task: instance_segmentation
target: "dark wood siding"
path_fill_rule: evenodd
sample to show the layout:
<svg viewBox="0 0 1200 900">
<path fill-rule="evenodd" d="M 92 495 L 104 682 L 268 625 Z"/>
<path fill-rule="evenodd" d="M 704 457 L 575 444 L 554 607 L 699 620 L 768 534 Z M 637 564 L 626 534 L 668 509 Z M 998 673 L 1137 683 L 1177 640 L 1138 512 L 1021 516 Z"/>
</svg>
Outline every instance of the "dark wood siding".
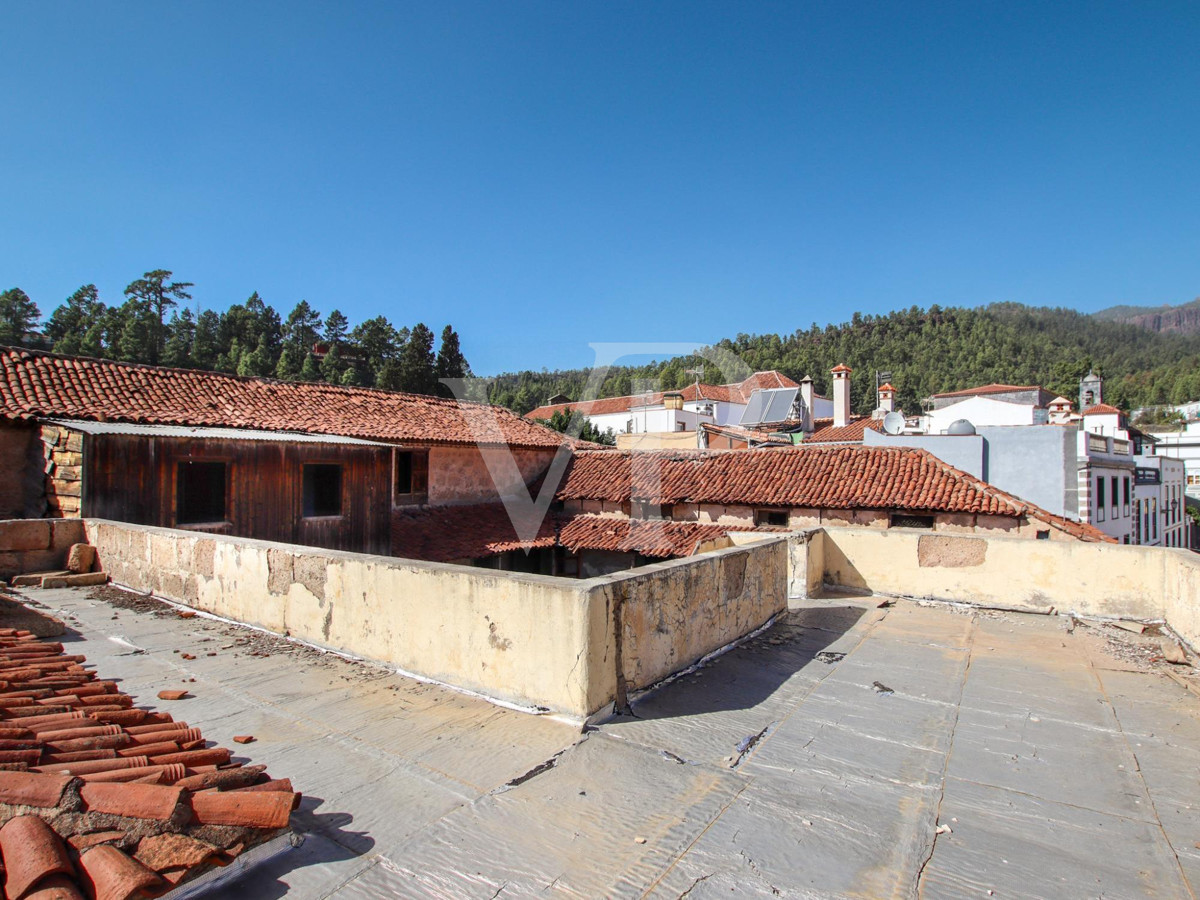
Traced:
<svg viewBox="0 0 1200 900">
<path fill-rule="evenodd" d="M 390 542 L 392 448 L 329 444 L 116 435 L 91 435 L 87 439 L 84 516 L 177 528 L 176 472 L 180 461 L 226 462 L 227 470 L 226 522 L 185 527 L 252 538 L 359 552 L 388 553 Z M 334 464 L 342 466 L 342 515 L 306 519 L 301 515 L 304 464 Z"/>
</svg>

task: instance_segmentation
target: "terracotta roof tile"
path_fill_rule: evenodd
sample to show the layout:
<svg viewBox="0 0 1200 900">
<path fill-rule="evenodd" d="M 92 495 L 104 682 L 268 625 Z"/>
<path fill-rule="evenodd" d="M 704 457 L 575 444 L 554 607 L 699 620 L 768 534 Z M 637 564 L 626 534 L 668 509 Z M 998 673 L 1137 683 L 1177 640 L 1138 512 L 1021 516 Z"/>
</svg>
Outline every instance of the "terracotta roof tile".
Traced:
<svg viewBox="0 0 1200 900">
<path fill-rule="evenodd" d="M 574 456 L 556 496 L 561 500 L 598 500 L 620 503 L 636 500 L 656 505 L 688 502 L 749 506 L 837 509 L 875 509 L 1019 516 L 1026 515 L 1086 540 L 1110 540 L 1095 528 L 1065 520 L 948 465 L 922 449 L 845 446 L 769 448 L 746 451 L 682 451 L 581 453 Z"/>
<path fill-rule="evenodd" d="M 869 429 L 883 434 L 882 421 L 868 417 L 860 417 L 843 426 L 834 426 L 831 419 L 819 419 L 814 422 L 814 431 L 806 437 L 804 443 L 808 444 L 817 443 L 862 443 L 864 439 L 864 432 Z"/>
<path fill-rule="evenodd" d="M 42 417 L 165 425 L 227 427 L 272 431 L 288 431 L 396 442 L 471 443 L 501 443 L 529 447 L 555 447 L 564 443 L 561 435 L 501 408 L 412 394 L 309 383 L 297 383 L 63 356 L 0 346 L 0 418 L 23 419 Z"/>
<path fill-rule="evenodd" d="M 698 543 L 722 536 L 732 530 L 751 530 L 720 525 L 654 520 L 636 520 L 591 514 L 547 514 L 533 538 L 522 542 L 503 504 L 483 504 L 471 506 L 443 507 L 397 515 L 393 527 L 393 555 L 439 562 L 478 558 L 513 550 L 562 546 L 573 552 L 584 550 L 611 550 L 664 558 L 690 555 Z M 618 452 L 606 451 L 598 455 Z"/>
<path fill-rule="evenodd" d="M 7 875 L 6 896 L 27 900 L 72 900 L 76 898 L 121 898 L 158 894 L 284 832 L 299 798 L 288 780 L 272 780 L 263 767 L 231 764 L 228 749 L 203 747 L 201 732 L 164 714 L 131 707 L 133 700 L 80 664 L 84 657 L 63 655 L 61 644 L 41 641 L 26 632 L 0 628 L 0 744 L 0 748 L 20 743 L 24 756 L 0 774 L 0 860 Z M 26 708 L 15 701 L 57 702 L 66 712 L 40 716 L 18 715 Z M 108 699 L 108 705 L 88 704 L 89 699 Z M 215 840 L 230 848 L 217 855 Z"/>
<path fill-rule="evenodd" d="M 75 871 L 62 840 L 42 818 L 30 814 L 9 819 L 0 830 L 0 852 L 3 856 L 5 872 L 5 894 L 13 900 L 20 900 L 46 879 L 55 875 L 75 876 Z"/>
<path fill-rule="evenodd" d="M 1097 404 L 1083 411 L 1083 416 L 1092 415 L 1097 415 L 1110 414 L 1123 415 L 1122 411 L 1118 408 L 1107 404 Z"/>
<path fill-rule="evenodd" d="M 144 892 L 162 885 L 162 878 L 112 845 L 103 844 L 82 852 L 80 859 L 82 879 L 89 896 L 99 900 L 122 900 L 142 896 Z"/>
<path fill-rule="evenodd" d="M 1037 385 L 1015 385 L 994 383 L 986 385 L 950 392 L 938 393 L 931 395 L 936 398 L 966 397 L 996 393 L 1005 393 L 1043 390 Z"/>
</svg>

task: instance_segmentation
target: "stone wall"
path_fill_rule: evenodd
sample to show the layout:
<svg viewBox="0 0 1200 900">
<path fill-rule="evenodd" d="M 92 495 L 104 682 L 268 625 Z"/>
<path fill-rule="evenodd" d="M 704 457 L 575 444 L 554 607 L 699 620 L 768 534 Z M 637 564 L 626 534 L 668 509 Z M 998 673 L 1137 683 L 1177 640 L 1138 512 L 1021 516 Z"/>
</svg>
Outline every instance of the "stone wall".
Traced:
<svg viewBox="0 0 1200 900">
<path fill-rule="evenodd" d="M 59 570 L 64 568 L 68 551 L 72 545 L 86 541 L 83 522 L 78 519 L 18 519 L 14 520 L 0 520 L 0 580 L 6 580 L 18 574 Z"/>
<path fill-rule="evenodd" d="M 39 431 L 44 462 L 45 480 L 45 495 L 48 508 L 47 516 L 55 517 L 78 518 L 81 514 L 82 501 L 84 437 L 82 433 L 61 426 L 41 425 Z"/>
<path fill-rule="evenodd" d="M 786 605 L 787 541 L 779 538 L 614 575 L 578 580 L 373 556 L 90 519 L 85 525 L 102 567 L 116 583 L 157 594 L 212 613 L 395 666 L 405 671 L 518 704 L 540 707 L 581 719 L 610 708 L 626 690 L 645 686 L 755 628 Z"/>
</svg>

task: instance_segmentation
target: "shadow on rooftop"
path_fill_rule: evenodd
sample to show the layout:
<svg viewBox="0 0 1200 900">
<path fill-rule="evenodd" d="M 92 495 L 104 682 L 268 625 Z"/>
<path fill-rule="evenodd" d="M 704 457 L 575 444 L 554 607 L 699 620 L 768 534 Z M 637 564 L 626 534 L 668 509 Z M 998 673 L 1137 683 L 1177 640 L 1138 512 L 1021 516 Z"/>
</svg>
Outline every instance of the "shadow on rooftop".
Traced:
<svg viewBox="0 0 1200 900">
<path fill-rule="evenodd" d="M 853 644 L 841 640 L 873 606 L 839 598 L 828 605 L 811 606 L 790 610 L 772 628 L 734 648 L 695 673 L 683 676 L 639 696 L 631 704 L 631 714 L 616 716 L 614 720 L 671 718 L 753 708 L 767 700 L 792 678 L 809 675 L 813 680 L 823 678 Z"/>
<path fill-rule="evenodd" d="M 348 830 L 354 816 L 343 812 L 316 813 L 325 801 L 318 797 L 304 796 L 299 809 L 292 814 L 292 826 L 295 832 L 304 836 L 304 844 L 249 871 L 217 896 L 234 898 L 253 897 L 257 900 L 273 900 L 288 895 L 298 880 L 323 880 L 331 876 L 335 885 L 351 876 L 344 866 L 337 865 L 368 855 L 376 843 L 367 833 Z M 325 867 L 331 868 L 327 874 L 318 870 Z"/>
</svg>

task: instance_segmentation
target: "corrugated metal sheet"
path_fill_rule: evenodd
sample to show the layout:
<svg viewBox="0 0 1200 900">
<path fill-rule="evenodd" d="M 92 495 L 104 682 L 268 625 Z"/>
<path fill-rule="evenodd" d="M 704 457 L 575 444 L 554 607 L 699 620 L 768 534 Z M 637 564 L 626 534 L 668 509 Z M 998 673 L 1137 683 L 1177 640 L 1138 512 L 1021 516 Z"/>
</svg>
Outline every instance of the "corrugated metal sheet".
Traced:
<svg viewBox="0 0 1200 900">
<path fill-rule="evenodd" d="M 356 438 L 296 432 L 270 431 L 214 427 L 194 427 L 52 419 L 47 422 L 87 434 L 122 435 L 157 437 L 259 441 L 388 447 L 396 445 Z"/>
</svg>

